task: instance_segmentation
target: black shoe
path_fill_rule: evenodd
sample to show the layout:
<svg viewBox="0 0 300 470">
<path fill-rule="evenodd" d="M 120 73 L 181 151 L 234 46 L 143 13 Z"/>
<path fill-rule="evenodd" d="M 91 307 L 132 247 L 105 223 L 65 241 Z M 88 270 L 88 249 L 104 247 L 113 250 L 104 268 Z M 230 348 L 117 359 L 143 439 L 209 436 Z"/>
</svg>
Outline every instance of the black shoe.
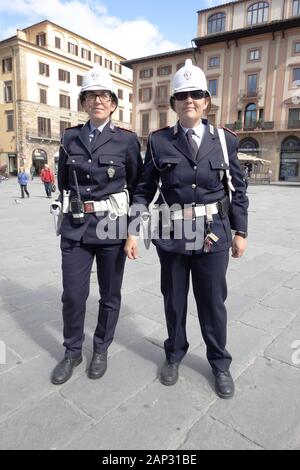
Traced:
<svg viewBox="0 0 300 470">
<path fill-rule="evenodd" d="M 59 385 L 64 383 L 71 377 L 73 372 L 73 368 L 79 365 L 82 361 L 82 356 L 80 356 L 76 358 L 65 357 L 54 369 L 51 376 L 51 382 L 54 384 Z"/>
<path fill-rule="evenodd" d="M 173 385 L 177 382 L 178 378 L 178 374 L 179 364 L 178 362 L 172 363 L 165 361 L 160 371 L 159 379 L 162 384 L 168 386 Z"/>
<path fill-rule="evenodd" d="M 94 352 L 93 355 L 92 359 L 87 372 L 89 378 L 92 379 L 97 379 L 102 377 L 106 371 L 107 367 L 107 351 L 102 353 L 98 353 Z"/>
<path fill-rule="evenodd" d="M 225 399 L 232 398 L 234 394 L 235 386 L 234 388 L 234 383 L 231 375 L 229 371 L 214 371 L 215 379 L 215 390 L 216 392 L 219 397 Z"/>
</svg>

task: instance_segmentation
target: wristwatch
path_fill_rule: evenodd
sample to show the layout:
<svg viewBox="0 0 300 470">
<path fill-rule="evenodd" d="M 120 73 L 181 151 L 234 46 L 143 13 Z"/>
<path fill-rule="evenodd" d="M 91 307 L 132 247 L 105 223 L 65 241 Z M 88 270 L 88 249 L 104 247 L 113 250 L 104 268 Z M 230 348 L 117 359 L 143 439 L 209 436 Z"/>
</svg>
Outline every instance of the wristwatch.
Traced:
<svg viewBox="0 0 300 470">
<path fill-rule="evenodd" d="M 248 237 L 248 233 L 247 232 L 239 231 L 235 231 L 235 235 L 237 235 L 245 239 Z"/>
</svg>

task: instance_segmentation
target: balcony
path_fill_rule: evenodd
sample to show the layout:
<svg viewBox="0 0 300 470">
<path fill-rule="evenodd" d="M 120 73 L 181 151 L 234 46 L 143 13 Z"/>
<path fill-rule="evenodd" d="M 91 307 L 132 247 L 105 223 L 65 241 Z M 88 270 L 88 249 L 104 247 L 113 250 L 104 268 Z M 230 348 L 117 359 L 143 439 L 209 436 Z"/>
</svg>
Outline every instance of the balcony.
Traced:
<svg viewBox="0 0 300 470">
<path fill-rule="evenodd" d="M 286 131 L 290 129 L 296 130 L 300 130 L 300 120 L 278 121 L 268 121 L 258 120 L 250 125 L 246 125 L 240 121 L 236 121 L 233 123 L 228 123 L 224 126 L 236 132 L 249 132 L 272 131 Z"/>
<path fill-rule="evenodd" d="M 261 98 L 263 95 L 263 89 L 260 87 L 255 90 L 241 89 L 239 95 L 240 101 L 257 100 Z"/>
<path fill-rule="evenodd" d="M 38 131 L 35 129 L 31 130 L 27 130 L 26 133 L 26 137 L 27 141 L 31 142 L 36 142 L 48 144 L 59 144 L 61 139 L 61 135 L 52 133 L 45 135 L 39 135 Z"/>
</svg>

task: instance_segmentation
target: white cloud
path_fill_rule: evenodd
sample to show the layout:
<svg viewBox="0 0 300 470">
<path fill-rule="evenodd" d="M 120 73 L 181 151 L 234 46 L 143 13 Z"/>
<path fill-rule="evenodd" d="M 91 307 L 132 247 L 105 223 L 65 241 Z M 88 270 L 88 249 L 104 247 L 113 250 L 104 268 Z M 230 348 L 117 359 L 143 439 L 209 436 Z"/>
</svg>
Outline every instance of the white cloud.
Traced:
<svg viewBox="0 0 300 470">
<path fill-rule="evenodd" d="M 21 18 L 22 24 L 16 24 L 16 29 L 23 29 L 25 22 L 27 27 L 34 23 L 47 19 L 98 43 L 111 50 L 127 58 L 132 58 L 179 49 L 186 46 L 180 45 L 167 40 L 160 32 L 157 26 L 154 25 L 144 18 L 138 18 L 132 21 L 123 21 L 115 16 L 110 16 L 105 5 L 101 3 L 96 4 L 90 0 L 68 0 L 64 2 L 61 0 L 53 0 L 45 2 L 40 0 L 0 0 L 0 12 L 11 15 L 14 14 Z M 11 32 L 11 28 L 5 32 Z"/>
</svg>

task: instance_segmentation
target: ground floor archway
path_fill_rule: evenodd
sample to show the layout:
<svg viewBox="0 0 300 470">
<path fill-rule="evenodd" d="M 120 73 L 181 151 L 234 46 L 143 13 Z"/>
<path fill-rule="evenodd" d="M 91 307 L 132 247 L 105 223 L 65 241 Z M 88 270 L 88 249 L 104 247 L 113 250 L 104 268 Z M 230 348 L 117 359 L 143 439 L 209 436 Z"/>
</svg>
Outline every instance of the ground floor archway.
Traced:
<svg viewBox="0 0 300 470">
<path fill-rule="evenodd" d="M 48 163 L 48 159 L 47 154 L 43 149 L 34 149 L 32 153 L 32 164 L 35 169 L 35 174 L 38 175 L 39 175 L 44 165 Z"/>
<path fill-rule="evenodd" d="M 280 160 L 280 165 L 279 180 L 281 181 L 300 182 L 300 139 L 295 136 L 289 136 L 283 140 L 281 147 Z"/>
</svg>

